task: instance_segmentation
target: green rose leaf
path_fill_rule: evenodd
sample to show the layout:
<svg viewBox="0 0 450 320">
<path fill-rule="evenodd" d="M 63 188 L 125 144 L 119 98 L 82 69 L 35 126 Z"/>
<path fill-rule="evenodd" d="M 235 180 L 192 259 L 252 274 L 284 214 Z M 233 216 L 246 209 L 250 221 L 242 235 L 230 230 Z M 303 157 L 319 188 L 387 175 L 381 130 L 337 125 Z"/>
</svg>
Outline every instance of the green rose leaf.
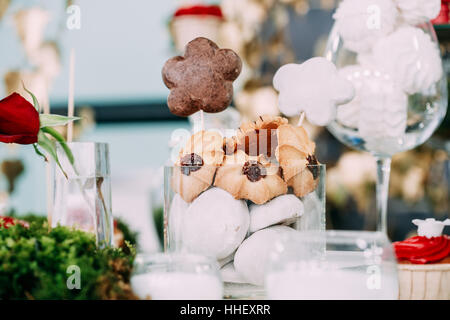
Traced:
<svg viewBox="0 0 450 320">
<path fill-rule="evenodd" d="M 43 132 L 48 134 L 52 136 L 55 140 L 59 142 L 64 151 L 65 152 L 68 159 L 71 164 L 74 165 L 74 157 L 64 138 L 58 131 L 53 128 L 49 127 L 46 127 L 41 129 Z"/>
<path fill-rule="evenodd" d="M 55 161 L 58 166 L 61 170 L 65 177 L 68 178 L 67 175 L 61 165 L 57 155 L 55 142 L 48 138 L 42 130 L 40 130 L 38 136 L 38 145 L 48 153 Z"/>
<path fill-rule="evenodd" d="M 33 102 L 33 104 L 37 112 L 40 113 L 41 109 L 41 108 L 37 99 L 35 95 L 25 87 L 24 83 L 22 82 L 23 87 L 26 92 L 31 95 Z"/>
<path fill-rule="evenodd" d="M 79 120 L 81 118 L 77 117 L 69 117 L 60 115 L 48 114 L 41 114 L 39 115 L 40 121 L 40 128 L 51 127 L 59 126 L 63 126 L 73 121 Z"/>
</svg>

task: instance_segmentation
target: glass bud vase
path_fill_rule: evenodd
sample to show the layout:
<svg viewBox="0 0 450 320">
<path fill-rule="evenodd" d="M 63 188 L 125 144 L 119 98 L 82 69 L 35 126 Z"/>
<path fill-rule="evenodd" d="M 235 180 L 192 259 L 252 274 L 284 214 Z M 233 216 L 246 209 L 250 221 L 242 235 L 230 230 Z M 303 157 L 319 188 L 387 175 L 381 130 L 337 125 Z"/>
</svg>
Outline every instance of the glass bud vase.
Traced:
<svg viewBox="0 0 450 320">
<path fill-rule="evenodd" d="M 111 188 L 108 144 L 104 143 L 84 142 L 73 142 L 66 144 L 73 154 L 73 161 L 67 156 L 62 144 L 57 144 L 57 152 L 62 168 L 67 175 L 67 178 L 55 164 L 54 203 L 52 217 L 52 226 L 55 227 L 59 225 L 71 227 L 95 234 L 98 248 L 102 248 L 113 245 L 113 220 L 111 208 Z"/>
</svg>

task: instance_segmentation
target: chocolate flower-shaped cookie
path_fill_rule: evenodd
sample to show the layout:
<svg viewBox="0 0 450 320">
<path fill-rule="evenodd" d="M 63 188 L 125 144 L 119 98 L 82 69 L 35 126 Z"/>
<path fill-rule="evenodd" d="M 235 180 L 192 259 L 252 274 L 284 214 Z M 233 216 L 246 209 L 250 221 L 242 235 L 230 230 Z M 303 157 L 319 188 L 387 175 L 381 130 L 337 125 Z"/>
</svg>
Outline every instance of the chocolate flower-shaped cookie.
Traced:
<svg viewBox="0 0 450 320">
<path fill-rule="evenodd" d="M 188 116 L 200 110 L 210 113 L 215 113 L 220 112 L 226 109 L 232 101 L 233 93 L 233 89 L 232 82 L 237 78 L 241 71 L 242 63 L 238 55 L 233 51 L 229 49 L 220 49 L 213 41 L 200 37 L 188 42 L 184 56 L 179 56 L 169 59 L 165 64 L 162 71 L 163 80 L 166 86 L 171 90 L 168 100 L 168 105 L 171 112 L 176 115 L 181 116 Z"/>
</svg>

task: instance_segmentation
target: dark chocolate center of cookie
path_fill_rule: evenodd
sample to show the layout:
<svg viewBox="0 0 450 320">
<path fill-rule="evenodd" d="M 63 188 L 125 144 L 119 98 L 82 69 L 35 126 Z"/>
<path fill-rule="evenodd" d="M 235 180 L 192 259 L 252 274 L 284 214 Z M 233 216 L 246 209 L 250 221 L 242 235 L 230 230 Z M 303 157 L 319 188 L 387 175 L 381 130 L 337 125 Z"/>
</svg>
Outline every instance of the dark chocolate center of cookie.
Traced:
<svg viewBox="0 0 450 320">
<path fill-rule="evenodd" d="M 252 182 L 256 182 L 260 180 L 261 178 L 265 178 L 267 174 L 265 168 L 259 163 L 255 161 L 245 162 L 243 169 L 242 168 L 242 173 L 247 176 L 247 179 Z"/>
<path fill-rule="evenodd" d="M 312 174 L 315 181 L 318 178 L 319 172 L 318 162 L 316 156 L 314 155 L 310 155 L 307 157 L 308 165 L 308 169 Z"/>
<path fill-rule="evenodd" d="M 194 153 L 190 153 L 192 154 L 187 154 L 182 157 L 180 161 L 181 165 L 180 169 L 183 174 L 189 176 L 191 172 L 194 172 L 200 170 L 204 163 L 202 157 Z"/>
</svg>

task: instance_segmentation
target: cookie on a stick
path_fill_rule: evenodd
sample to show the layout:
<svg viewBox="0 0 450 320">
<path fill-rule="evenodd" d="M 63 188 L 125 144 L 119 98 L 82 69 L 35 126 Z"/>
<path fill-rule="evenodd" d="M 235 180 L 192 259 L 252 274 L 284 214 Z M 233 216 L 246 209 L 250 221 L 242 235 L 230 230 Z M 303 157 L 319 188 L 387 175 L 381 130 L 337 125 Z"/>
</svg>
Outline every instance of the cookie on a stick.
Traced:
<svg viewBox="0 0 450 320">
<path fill-rule="evenodd" d="M 184 117 L 189 116 L 200 110 L 210 113 L 217 113 L 226 109 L 232 101 L 233 95 L 233 82 L 240 74 L 242 67 L 242 62 L 238 55 L 233 51 L 229 49 L 220 49 L 213 41 L 200 37 L 193 40 L 187 44 L 184 56 L 177 56 L 170 59 L 166 62 L 162 70 L 162 75 L 164 83 L 171 91 L 167 101 L 169 109 L 173 114 Z"/>
</svg>

